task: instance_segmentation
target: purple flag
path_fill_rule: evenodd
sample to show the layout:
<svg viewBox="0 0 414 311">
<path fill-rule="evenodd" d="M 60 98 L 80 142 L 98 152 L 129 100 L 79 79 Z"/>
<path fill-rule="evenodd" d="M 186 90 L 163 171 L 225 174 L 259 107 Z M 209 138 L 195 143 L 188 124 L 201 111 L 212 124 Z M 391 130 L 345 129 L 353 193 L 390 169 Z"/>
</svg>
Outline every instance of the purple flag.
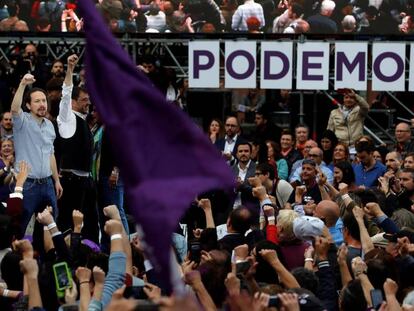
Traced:
<svg viewBox="0 0 414 311">
<path fill-rule="evenodd" d="M 120 167 L 125 185 L 127 199 L 137 221 L 142 227 L 153 265 L 164 283 L 171 285 L 169 264 L 171 236 L 184 212 L 197 194 L 219 188 L 232 189 L 234 178 L 229 168 L 206 136 L 186 115 L 173 105 L 166 102 L 165 97 L 153 86 L 148 78 L 138 70 L 129 57 L 112 35 L 91 0 L 78 1 L 78 6 L 85 21 L 85 30 L 87 43 L 86 56 L 86 67 L 87 87 L 93 103 L 95 104 L 104 123 Z"/>
</svg>

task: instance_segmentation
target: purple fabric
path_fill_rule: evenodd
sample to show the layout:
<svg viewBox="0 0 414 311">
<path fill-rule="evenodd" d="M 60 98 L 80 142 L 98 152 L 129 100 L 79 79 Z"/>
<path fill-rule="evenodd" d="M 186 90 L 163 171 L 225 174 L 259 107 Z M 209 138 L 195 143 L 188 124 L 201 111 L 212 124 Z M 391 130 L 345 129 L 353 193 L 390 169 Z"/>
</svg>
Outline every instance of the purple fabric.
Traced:
<svg viewBox="0 0 414 311">
<path fill-rule="evenodd" d="M 97 253 L 99 253 L 101 250 L 99 246 L 94 242 L 88 239 L 84 239 L 80 242 L 83 244 L 87 246 L 93 251 Z"/>
<path fill-rule="evenodd" d="M 86 58 L 86 75 L 89 94 L 105 125 L 122 173 L 128 202 L 137 222 L 142 226 L 153 266 L 163 281 L 170 281 L 169 259 L 170 253 L 171 235 L 183 214 L 197 194 L 213 189 L 222 188 L 229 190 L 234 186 L 232 173 L 220 155 L 201 130 L 196 127 L 186 115 L 175 106 L 167 103 L 164 96 L 153 86 L 148 78 L 138 70 L 129 57 L 113 37 L 93 4 L 92 0 L 78 1 L 78 7 L 85 21 L 85 30 L 87 43 Z"/>
</svg>

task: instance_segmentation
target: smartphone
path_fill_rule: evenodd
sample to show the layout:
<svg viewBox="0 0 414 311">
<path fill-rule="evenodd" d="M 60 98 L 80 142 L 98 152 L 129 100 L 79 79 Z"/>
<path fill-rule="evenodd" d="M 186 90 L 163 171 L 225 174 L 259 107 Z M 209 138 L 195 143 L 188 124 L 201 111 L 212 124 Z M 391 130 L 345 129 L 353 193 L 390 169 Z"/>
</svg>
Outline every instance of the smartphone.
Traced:
<svg viewBox="0 0 414 311">
<path fill-rule="evenodd" d="M 63 291 L 67 288 L 71 288 L 72 286 L 72 276 L 70 271 L 66 262 L 61 262 L 53 265 L 53 271 L 55 280 L 56 288 L 59 291 Z"/>
<path fill-rule="evenodd" d="M 199 241 L 193 241 L 191 242 L 190 243 L 190 254 L 189 258 L 190 260 L 195 262 L 196 263 L 200 263 L 201 257 L 201 245 Z"/>
<path fill-rule="evenodd" d="M 378 289 L 372 289 L 370 292 L 373 308 L 378 311 L 383 301 L 383 298 L 382 291 Z"/>
<path fill-rule="evenodd" d="M 275 307 L 279 309 L 281 304 L 280 300 L 278 296 L 270 296 L 268 304 L 268 307 Z"/>
<path fill-rule="evenodd" d="M 248 261 L 244 261 L 236 263 L 236 273 L 237 275 L 242 274 L 244 274 L 249 270 L 250 266 L 250 262 Z"/>
<path fill-rule="evenodd" d="M 125 288 L 123 296 L 128 299 L 130 298 L 137 299 L 148 299 L 148 298 L 144 291 L 144 286 L 129 286 Z"/>
</svg>

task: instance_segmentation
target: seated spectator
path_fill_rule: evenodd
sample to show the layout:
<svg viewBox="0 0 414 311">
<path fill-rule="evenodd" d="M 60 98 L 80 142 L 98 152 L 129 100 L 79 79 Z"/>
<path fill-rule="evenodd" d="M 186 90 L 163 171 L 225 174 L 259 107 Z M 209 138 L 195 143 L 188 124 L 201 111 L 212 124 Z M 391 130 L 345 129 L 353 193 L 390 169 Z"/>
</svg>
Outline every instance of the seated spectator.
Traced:
<svg viewBox="0 0 414 311">
<path fill-rule="evenodd" d="M 247 19 L 254 16 L 260 21 L 260 28 L 263 28 L 265 26 L 265 22 L 262 5 L 254 2 L 254 0 L 246 0 L 243 4 L 239 5 L 232 18 L 232 29 L 235 31 L 245 32 L 248 31 L 247 23 Z"/>
<path fill-rule="evenodd" d="M 356 20 L 354 16 L 352 15 L 346 15 L 343 19 L 341 23 L 343 33 L 352 33 L 356 32 L 357 26 Z"/>
<path fill-rule="evenodd" d="M 160 9 L 159 5 L 154 2 L 152 2 L 146 15 L 147 23 L 147 30 L 149 29 L 153 29 L 158 31 L 159 32 L 164 32 L 166 28 L 166 16 L 164 12 L 160 10 Z"/>
<path fill-rule="evenodd" d="M 255 16 L 250 16 L 246 21 L 247 26 L 249 34 L 250 33 L 262 33 L 260 30 L 260 20 Z"/>
<path fill-rule="evenodd" d="M 310 32 L 320 34 L 328 34 L 337 33 L 337 26 L 335 22 L 330 18 L 334 10 L 336 5 L 334 1 L 329 0 L 325 0 L 321 2 L 320 13 L 309 17 L 307 20 L 310 26 Z"/>
<path fill-rule="evenodd" d="M 29 31 L 29 29 L 26 22 L 25 21 L 20 19 L 19 16 L 19 5 L 17 4 L 13 1 L 9 1 L 7 4 L 7 10 L 9 15 L 10 16 L 0 21 L 0 31 Z"/>
</svg>

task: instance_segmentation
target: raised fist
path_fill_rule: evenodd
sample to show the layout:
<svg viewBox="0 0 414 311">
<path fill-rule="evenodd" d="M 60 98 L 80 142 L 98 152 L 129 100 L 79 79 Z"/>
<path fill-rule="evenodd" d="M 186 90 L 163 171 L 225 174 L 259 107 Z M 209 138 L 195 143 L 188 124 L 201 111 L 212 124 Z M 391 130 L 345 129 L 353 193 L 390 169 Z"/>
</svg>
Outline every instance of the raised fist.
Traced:
<svg viewBox="0 0 414 311">
<path fill-rule="evenodd" d="M 33 84 L 36 81 L 33 75 L 31 74 L 25 74 L 22 79 L 20 83 L 21 85 L 25 86 Z"/>
<path fill-rule="evenodd" d="M 70 55 L 67 59 L 68 67 L 68 69 L 73 70 L 78 62 L 79 59 L 77 55 L 73 54 L 74 55 Z"/>
<path fill-rule="evenodd" d="M 123 229 L 122 228 L 122 224 L 120 221 L 111 219 L 107 221 L 106 222 L 104 228 L 105 232 L 110 236 L 116 234 L 121 234 Z"/>
</svg>

